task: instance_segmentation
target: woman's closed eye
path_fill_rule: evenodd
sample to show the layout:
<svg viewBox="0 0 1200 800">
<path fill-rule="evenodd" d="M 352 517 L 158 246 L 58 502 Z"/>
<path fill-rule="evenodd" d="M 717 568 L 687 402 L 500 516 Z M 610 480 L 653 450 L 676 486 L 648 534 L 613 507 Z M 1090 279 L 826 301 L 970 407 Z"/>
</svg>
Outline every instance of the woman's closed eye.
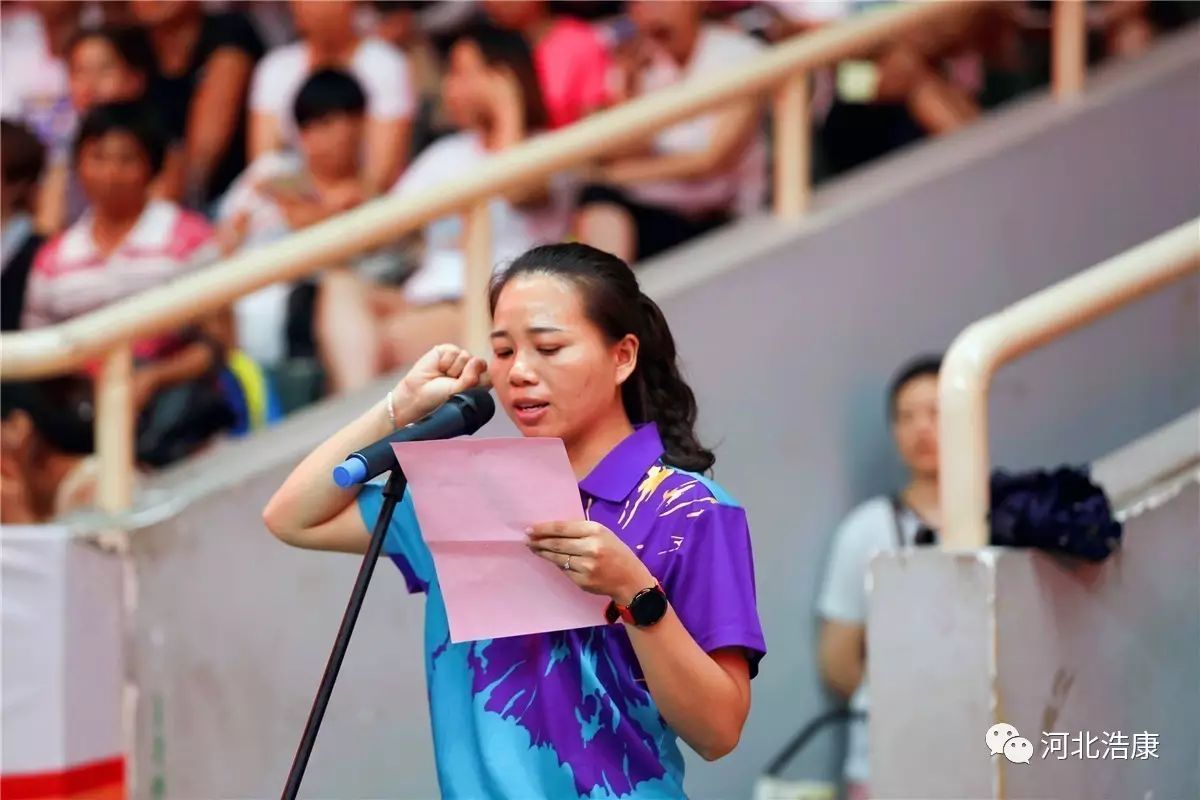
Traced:
<svg viewBox="0 0 1200 800">
<path fill-rule="evenodd" d="M 559 345 L 555 345 L 551 346 L 539 346 L 537 349 L 540 354 L 548 356 L 559 352 L 563 347 Z"/>
</svg>

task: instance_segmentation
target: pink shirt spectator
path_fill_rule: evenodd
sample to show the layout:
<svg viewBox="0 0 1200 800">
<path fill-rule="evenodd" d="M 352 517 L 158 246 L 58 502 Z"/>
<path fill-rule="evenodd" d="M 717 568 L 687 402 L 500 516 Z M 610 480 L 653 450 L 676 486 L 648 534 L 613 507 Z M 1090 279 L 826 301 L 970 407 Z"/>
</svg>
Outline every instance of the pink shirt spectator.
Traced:
<svg viewBox="0 0 1200 800">
<path fill-rule="evenodd" d="M 609 78 L 611 63 L 607 50 L 593 27 L 577 19 L 564 17 L 556 20 L 551 29 L 536 46 L 534 55 L 544 102 L 553 128 L 569 125 L 610 102 Z"/>
<path fill-rule="evenodd" d="M 106 257 L 101 254 L 92 236 L 90 213 L 45 245 L 37 255 L 29 280 L 22 328 L 32 328 L 60 323 L 171 280 L 218 257 L 210 226 L 202 217 L 166 201 L 150 201 L 133 228 L 117 248 Z M 180 338 L 172 333 L 134 342 L 134 357 L 152 359 L 167 354 L 179 346 Z"/>
</svg>

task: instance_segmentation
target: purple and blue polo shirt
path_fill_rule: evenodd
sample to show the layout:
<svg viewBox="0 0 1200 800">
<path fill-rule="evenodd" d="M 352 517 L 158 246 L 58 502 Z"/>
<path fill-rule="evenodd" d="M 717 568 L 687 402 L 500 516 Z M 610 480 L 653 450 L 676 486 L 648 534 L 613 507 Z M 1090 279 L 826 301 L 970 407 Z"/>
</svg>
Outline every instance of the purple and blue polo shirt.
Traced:
<svg viewBox="0 0 1200 800">
<path fill-rule="evenodd" d="M 622 624 L 455 644 L 450 643 L 446 611 L 431 555 L 423 539 L 408 495 L 396 510 L 383 547 L 403 573 L 411 592 L 426 592 L 425 663 L 438 774 L 443 797 L 463 800 L 553 798 L 684 798 L 684 763 L 675 735 L 658 712 Z M 745 512 L 712 480 L 663 464 L 664 449 L 656 426 L 641 425 L 606 456 L 579 484 L 586 516 L 607 526 L 635 551 L 661 583 L 677 616 L 706 653 L 733 646 L 746 651 L 753 677 L 766 648 L 757 612 L 750 537 Z M 382 505 L 381 486 L 368 485 L 359 496 L 359 508 L 370 530 Z"/>
</svg>

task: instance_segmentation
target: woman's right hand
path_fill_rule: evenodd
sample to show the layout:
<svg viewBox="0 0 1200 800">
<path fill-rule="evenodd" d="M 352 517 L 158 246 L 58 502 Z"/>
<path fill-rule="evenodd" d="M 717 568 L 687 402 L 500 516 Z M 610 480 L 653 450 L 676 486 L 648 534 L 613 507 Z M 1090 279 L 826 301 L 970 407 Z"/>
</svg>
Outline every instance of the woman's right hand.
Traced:
<svg viewBox="0 0 1200 800">
<path fill-rule="evenodd" d="M 397 385 L 393 393 L 394 409 L 398 418 L 419 419 L 446 402 L 452 395 L 477 386 L 488 386 L 487 366 L 485 360 L 473 356 L 463 348 L 450 344 L 442 344 L 434 347 L 418 360 Z"/>
</svg>

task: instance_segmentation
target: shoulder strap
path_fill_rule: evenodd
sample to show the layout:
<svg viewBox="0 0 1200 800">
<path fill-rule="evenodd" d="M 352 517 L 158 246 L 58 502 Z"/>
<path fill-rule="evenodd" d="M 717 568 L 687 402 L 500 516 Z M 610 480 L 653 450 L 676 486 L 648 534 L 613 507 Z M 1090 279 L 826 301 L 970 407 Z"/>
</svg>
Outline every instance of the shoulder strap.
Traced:
<svg viewBox="0 0 1200 800">
<path fill-rule="evenodd" d="M 902 522 L 902 516 L 905 506 L 899 494 L 894 494 L 889 497 L 892 512 L 893 528 L 897 548 L 903 549 L 906 545 Z"/>
</svg>

